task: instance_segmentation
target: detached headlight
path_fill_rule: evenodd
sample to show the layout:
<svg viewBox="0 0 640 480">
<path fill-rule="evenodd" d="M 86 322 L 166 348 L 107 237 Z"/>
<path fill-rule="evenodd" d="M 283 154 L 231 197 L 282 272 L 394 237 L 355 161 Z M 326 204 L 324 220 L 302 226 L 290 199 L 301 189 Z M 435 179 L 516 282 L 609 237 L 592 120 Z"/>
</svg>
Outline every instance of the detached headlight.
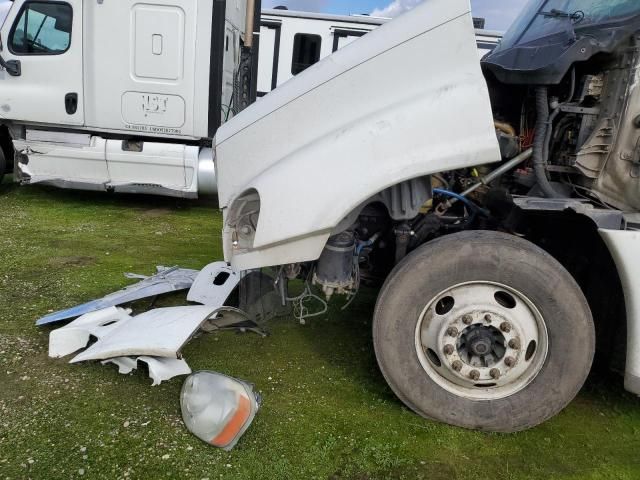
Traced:
<svg viewBox="0 0 640 480">
<path fill-rule="evenodd" d="M 181 407 L 183 419 L 188 430 L 196 436 L 205 442 L 228 451 L 234 448 L 236 444 L 252 423 L 259 408 L 260 398 L 253 390 L 253 385 L 218 373 L 202 371 L 188 377 L 183 386 L 181 394 Z"/>
</svg>

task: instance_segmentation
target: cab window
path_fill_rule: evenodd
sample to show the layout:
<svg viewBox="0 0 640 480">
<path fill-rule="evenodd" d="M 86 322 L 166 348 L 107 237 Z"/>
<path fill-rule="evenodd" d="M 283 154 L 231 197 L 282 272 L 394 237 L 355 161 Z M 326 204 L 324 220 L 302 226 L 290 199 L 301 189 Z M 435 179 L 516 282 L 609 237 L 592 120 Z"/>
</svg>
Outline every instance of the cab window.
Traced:
<svg viewBox="0 0 640 480">
<path fill-rule="evenodd" d="M 72 7 L 66 3 L 38 2 L 26 2 L 10 32 L 9 48 L 14 55 L 54 55 L 61 54 L 67 51 L 70 45 L 73 13 Z"/>
</svg>

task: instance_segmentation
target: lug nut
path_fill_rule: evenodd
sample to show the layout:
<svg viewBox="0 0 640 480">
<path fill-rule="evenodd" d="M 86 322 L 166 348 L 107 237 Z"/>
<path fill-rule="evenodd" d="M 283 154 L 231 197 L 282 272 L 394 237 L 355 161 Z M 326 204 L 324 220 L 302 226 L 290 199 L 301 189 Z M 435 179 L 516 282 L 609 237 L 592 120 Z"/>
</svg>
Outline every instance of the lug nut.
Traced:
<svg viewBox="0 0 640 480">
<path fill-rule="evenodd" d="M 497 380 L 500 378 L 501 374 L 500 370 L 496 368 L 492 369 L 491 368 L 490 375 L 493 379 Z"/>
<path fill-rule="evenodd" d="M 446 332 L 448 336 L 453 337 L 457 337 L 459 332 L 457 328 L 455 327 L 449 327 Z"/>
<path fill-rule="evenodd" d="M 511 339 L 508 344 L 508 345 L 511 349 L 518 350 L 521 348 L 521 344 L 519 339 Z"/>
<path fill-rule="evenodd" d="M 472 380 L 477 381 L 479 380 L 480 376 L 480 372 L 477 370 L 472 370 L 469 374 L 469 376 Z"/>
<path fill-rule="evenodd" d="M 471 325 L 472 321 L 473 323 L 473 318 L 469 315 L 464 315 L 462 318 L 463 323 L 467 325 Z"/>
<path fill-rule="evenodd" d="M 501 331 L 505 333 L 509 333 L 510 332 L 512 328 L 509 322 L 503 322 L 500 326 Z"/>
<path fill-rule="evenodd" d="M 449 344 L 446 344 L 443 350 L 446 355 L 451 355 L 454 353 L 455 349 L 453 345 Z"/>
<path fill-rule="evenodd" d="M 461 371 L 463 367 L 463 363 L 459 360 L 457 360 L 452 363 L 452 367 L 454 371 L 459 372 Z"/>
<path fill-rule="evenodd" d="M 487 323 L 491 323 L 492 321 L 493 320 L 491 315 L 490 314 L 486 314 L 484 318 Z"/>
<path fill-rule="evenodd" d="M 506 357 L 504 361 L 505 365 L 510 368 L 514 366 L 516 364 L 516 360 L 512 357 Z"/>
</svg>

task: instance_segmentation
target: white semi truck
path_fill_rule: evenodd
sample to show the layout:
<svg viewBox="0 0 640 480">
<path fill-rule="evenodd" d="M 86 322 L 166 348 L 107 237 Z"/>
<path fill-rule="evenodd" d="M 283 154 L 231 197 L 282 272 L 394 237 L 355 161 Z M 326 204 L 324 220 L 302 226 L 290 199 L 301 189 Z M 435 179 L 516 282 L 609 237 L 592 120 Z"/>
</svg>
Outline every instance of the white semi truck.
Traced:
<svg viewBox="0 0 640 480">
<path fill-rule="evenodd" d="M 640 6 L 636 0 L 531 0 L 497 48 L 480 63 L 469 0 L 429 0 L 320 61 L 241 112 L 218 129 L 206 159 L 215 158 L 220 203 L 224 216 L 223 245 L 226 259 L 235 270 L 205 283 L 213 287 L 241 274 L 239 304 L 247 312 L 240 317 L 262 321 L 292 304 L 300 321 L 325 312 L 328 300 L 349 302 L 363 286 L 382 285 L 373 318 L 373 343 L 382 373 L 397 396 L 418 414 L 462 427 L 501 432 L 524 430 L 555 416 L 576 396 L 591 370 L 597 345 L 602 364 L 619 359 L 627 390 L 640 395 L 640 49 Z M 216 70 L 209 67 L 213 43 L 232 53 L 243 33 L 229 22 L 216 44 L 211 19 L 223 22 L 209 2 L 166 0 L 151 4 L 120 0 L 50 2 L 17 0 L 2 30 L 4 76 L 0 94 L 0 110 L 8 122 L 24 174 L 42 177 L 42 158 L 85 159 L 93 151 L 97 170 L 118 172 L 131 159 L 148 157 L 160 169 L 195 163 L 237 86 L 211 90 L 244 66 L 235 53 Z M 130 31 L 113 41 L 111 25 L 127 25 Z M 205 47 L 179 50 L 182 37 Z M 36 29 L 25 16 L 26 11 L 39 19 Z M 196 101 L 206 91 L 214 103 Z M 165 141 L 171 128 L 174 142 Z"/>
<path fill-rule="evenodd" d="M 56 1 L 14 0 L 0 31 L 0 144 L 0 176 L 10 169 L 22 184 L 45 183 L 62 187 L 119 192 L 148 193 L 184 197 L 216 192 L 211 140 L 220 124 L 255 100 L 257 45 L 253 32 L 258 30 L 260 0 L 155 0 L 151 3 L 132 0 L 74 0 Z"/>
<path fill-rule="evenodd" d="M 507 433 L 532 427 L 559 413 L 581 389 L 592 367 L 597 344 L 601 365 L 618 358 L 627 390 L 640 395 L 640 49 L 640 4 L 634 0 L 531 0 L 497 48 L 479 63 L 469 0 L 426 0 L 412 11 L 384 25 L 302 72 L 221 127 L 214 141 L 220 204 L 224 213 L 223 241 L 226 260 L 238 271 L 272 270 L 271 280 L 247 282 L 248 298 L 277 293 L 283 302 L 293 304 L 300 320 L 326 310 L 325 299 L 352 298 L 363 285 L 382 285 L 373 320 L 373 343 L 382 373 L 400 400 L 421 415 L 459 426 Z"/>
<path fill-rule="evenodd" d="M 23 185 L 44 184 L 65 188 L 162 195 L 191 198 L 217 192 L 211 146 L 217 127 L 256 99 L 323 58 L 387 21 L 383 19 L 312 14 L 267 9 L 259 16 L 260 2 L 242 0 L 137 2 L 132 0 L 95 2 L 16 1 L 3 4 L 3 9 L 12 4 L 0 33 L 3 42 L 0 52 L 6 66 L 0 72 L 0 176 L 13 171 L 15 181 Z M 479 51 L 482 55 L 497 44 L 499 33 L 477 30 Z M 0 10 L 0 25 L 7 12 Z M 248 30 L 247 21 L 256 27 Z"/>
</svg>

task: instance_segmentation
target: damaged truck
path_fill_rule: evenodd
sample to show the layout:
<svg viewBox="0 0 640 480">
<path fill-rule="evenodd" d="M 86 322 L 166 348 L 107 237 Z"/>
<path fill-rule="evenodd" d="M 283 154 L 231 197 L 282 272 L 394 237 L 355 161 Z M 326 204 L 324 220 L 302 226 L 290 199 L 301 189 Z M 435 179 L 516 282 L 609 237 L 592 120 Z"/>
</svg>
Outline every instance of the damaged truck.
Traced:
<svg viewBox="0 0 640 480">
<path fill-rule="evenodd" d="M 387 20 L 329 16 L 303 20 L 294 18 L 295 12 L 261 18 L 260 0 L 164 0 L 148 3 L 130 0 L 97 2 L 82 0 L 59 1 L 14 0 L 0 5 L 0 179 L 6 174 L 13 173 L 13 181 L 21 185 L 47 185 L 61 188 L 193 198 L 217 193 L 211 141 L 219 125 L 284 81 Z M 478 51 L 485 52 L 494 47 L 500 37 L 499 33 L 477 30 Z M 261 35 L 265 48 L 259 53 Z"/>
<path fill-rule="evenodd" d="M 149 3 L 130 0 L 73 0 L 57 1 L 14 0 L 0 31 L 0 177 L 11 171 L 15 181 L 25 184 L 41 183 L 65 188 L 130 193 L 142 193 L 188 198 L 215 193 L 216 186 L 211 140 L 220 124 L 256 100 L 258 39 L 252 32 L 259 30 L 261 0 L 155 0 Z"/>
<path fill-rule="evenodd" d="M 198 329 L 246 328 L 260 333 L 265 321 L 290 307 L 301 322 L 325 313 L 330 300 L 346 307 L 363 287 L 381 286 L 373 317 L 373 345 L 384 378 L 402 402 L 420 415 L 457 426 L 495 432 L 518 432 L 550 419 L 568 405 L 584 385 L 598 351 L 599 364 L 623 369 L 626 389 L 640 396 L 640 4 L 635 0 L 531 0 L 496 49 L 479 61 L 469 0 L 427 0 L 414 9 L 329 56 L 247 108 L 217 130 L 210 156 L 215 160 L 224 227 L 222 232 L 225 260 L 200 272 L 159 269 L 159 274 L 109 297 L 43 318 L 39 324 L 81 317 L 56 333 L 51 348 L 62 357 L 85 346 L 91 335 L 100 339 L 72 361 L 116 359 L 121 369 L 129 370 L 136 356 L 150 356 L 159 380 L 189 369 L 174 362 L 165 377 L 155 356 L 179 359 L 179 349 Z M 193 285 L 186 299 L 201 306 L 155 310 L 133 318 L 117 304 Z M 87 9 L 114 8 L 115 2 L 84 2 Z M 5 68 L 12 75 L 20 73 L 20 65 L 7 60 Z M 169 68 L 171 64 L 150 62 L 140 68 Z M 236 302 L 226 300 L 239 284 Z M 44 95 L 38 102 L 55 101 Z"/>
<path fill-rule="evenodd" d="M 468 0 L 430 0 L 332 55 L 277 89 L 221 127 L 214 141 L 220 203 L 224 216 L 224 258 L 239 272 L 269 268 L 275 273 L 271 285 L 285 302 L 293 303 L 300 318 L 323 310 L 325 301 L 343 296 L 345 303 L 365 285 L 382 285 L 373 319 L 373 343 L 382 374 L 400 399 L 420 415 L 458 426 L 488 431 L 513 432 L 535 426 L 559 413 L 578 393 L 592 368 L 596 346 L 605 359 L 621 359 L 627 390 L 640 395 L 640 4 L 635 0 L 531 0 L 498 46 L 479 63 Z M 304 282 L 303 293 L 289 294 L 287 286 L 291 279 Z"/>
</svg>

